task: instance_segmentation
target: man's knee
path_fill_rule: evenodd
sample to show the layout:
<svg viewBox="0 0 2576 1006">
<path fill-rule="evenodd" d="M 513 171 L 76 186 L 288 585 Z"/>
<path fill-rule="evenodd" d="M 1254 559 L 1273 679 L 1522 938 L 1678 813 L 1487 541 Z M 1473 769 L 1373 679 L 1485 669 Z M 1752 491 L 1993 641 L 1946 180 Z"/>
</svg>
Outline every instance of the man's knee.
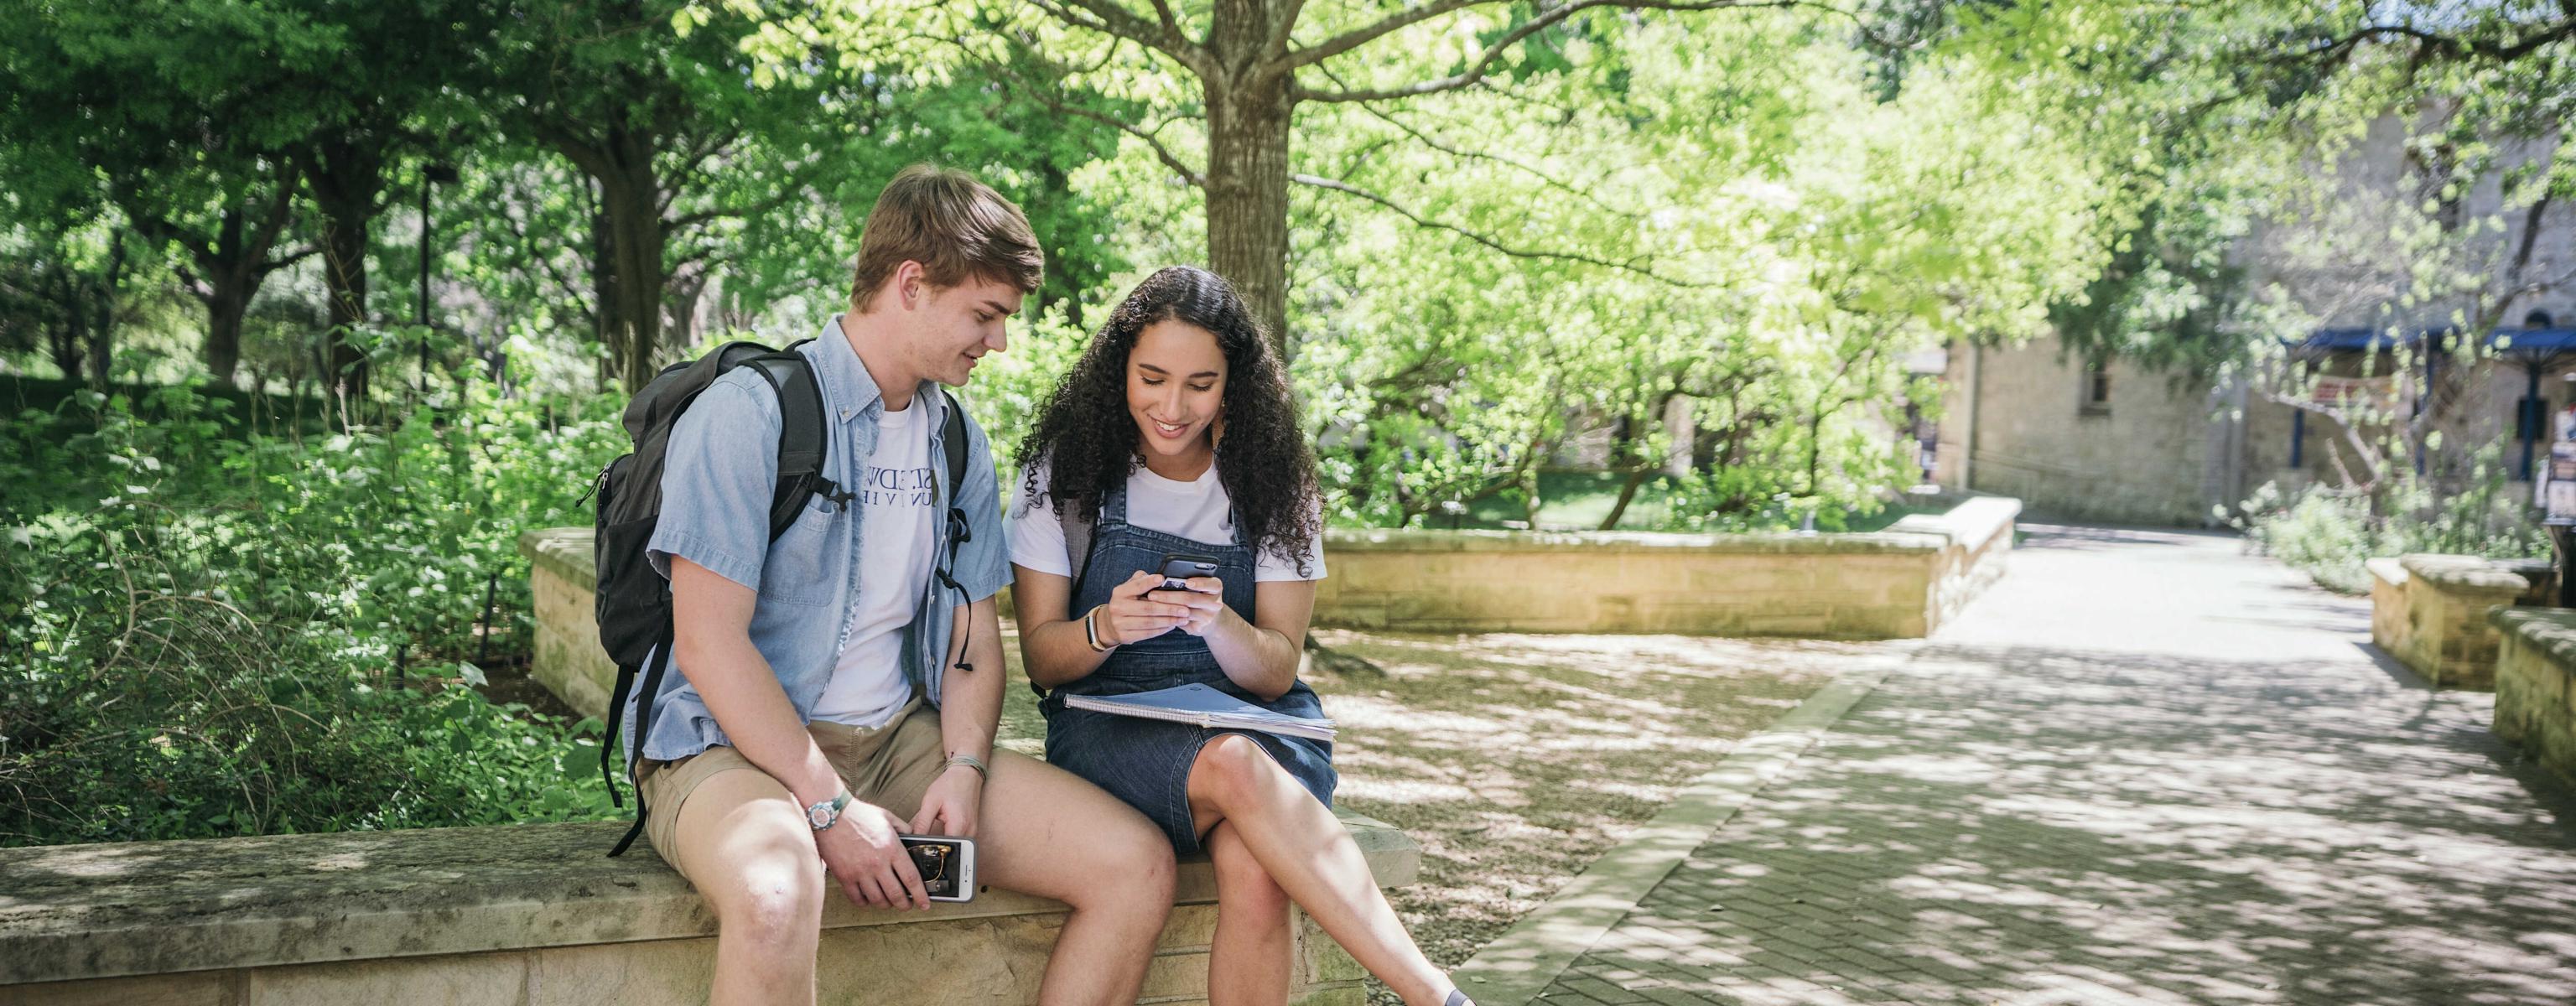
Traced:
<svg viewBox="0 0 2576 1006">
<path fill-rule="evenodd" d="M 726 889 L 705 891 L 718 914 L 721 933 L 764 945 L 801 946 L 818 936 L 827 882 L 824 866 L 811 848 L 796 849 L 793 843 L 764 843 L 750 851 L 724 881 Z"/>
<path fill-rule="evenodd" d="M 1104 828 L 1097 832 L 1104 839 L 1089 850 L 1089 861 L 1079 871 L 1088 876 L 1117 879 L 1114 883 L 1079 884 L 1065 899 L 1079 909 L 1129 905 L 1139 911 L 1169 911 L 1176 890 L 1177 870 L 1173 849 L 1161 833 L 1140 819 L 1133 820 L 1134 827 Z"/>
</svg>

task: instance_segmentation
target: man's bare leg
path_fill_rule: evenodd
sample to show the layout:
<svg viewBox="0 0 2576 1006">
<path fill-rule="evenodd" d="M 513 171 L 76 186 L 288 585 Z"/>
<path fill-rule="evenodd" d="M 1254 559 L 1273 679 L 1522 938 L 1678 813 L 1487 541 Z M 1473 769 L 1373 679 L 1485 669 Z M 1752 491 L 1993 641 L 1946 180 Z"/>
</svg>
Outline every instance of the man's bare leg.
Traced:
<svg viewBox="0 0 2576 1006">
<path fill-rule="evenodd" d="M 812 1003 L 815 999 L 816 958 L 827 877 L 810 828 L 786 787 L 762 771 L 745 769 L 717 772 L 696 786 L 681 805 L 674 833 L 682 868 L 719 918 L 715 973 L 709 1000 L 717 1006 Z"/>
<path fill-rule="evenodd" d="M 1100 789 L 1063 770 L 1006 750 L 999 750 L 991 766 L 976 837 L 978 883 L 1065 901 L 1073 910 L 1058 939 L 1040 988 L 1040 1006 L 1099 1006 L 1134 1003 L 1173 901 L 1176 870 L 1170 841 L 1141 814 Z"/>
<path fill-rule="evenodd" d="M 1216 875 L 1219 915 L 1210 950 L 1208 998 L 1211 1006 L 1282 1006 L 1289 992 L 1292 945 L 1290 898 L 1254 857 L 1231 823 L 1218 823 L 1205 840 Z"/>
</svg>

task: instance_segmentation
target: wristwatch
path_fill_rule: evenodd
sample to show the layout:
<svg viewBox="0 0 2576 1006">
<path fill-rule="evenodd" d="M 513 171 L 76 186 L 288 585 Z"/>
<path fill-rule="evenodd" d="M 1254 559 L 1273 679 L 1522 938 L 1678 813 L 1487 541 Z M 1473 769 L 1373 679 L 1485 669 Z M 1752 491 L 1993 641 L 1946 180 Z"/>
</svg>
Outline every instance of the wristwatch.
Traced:
<svg viewBox="0 0 2576 1006">
<path fill-rule="evenodd" d="M 836 797 L 831 800 L 817 803 L 807 808 L 805 812 L 810 826 L 816 832 L 827 830 L 836 822 L 842 811 L 853 800 L 853 796 L 844 788 Z"/>
</svg>

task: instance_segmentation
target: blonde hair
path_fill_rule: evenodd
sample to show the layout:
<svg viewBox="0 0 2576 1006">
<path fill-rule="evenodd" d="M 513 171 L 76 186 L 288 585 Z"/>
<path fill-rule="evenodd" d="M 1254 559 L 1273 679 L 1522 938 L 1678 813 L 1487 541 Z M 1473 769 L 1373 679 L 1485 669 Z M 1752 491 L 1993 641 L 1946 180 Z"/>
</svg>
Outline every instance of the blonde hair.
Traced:
<svg viewBox="0 0 2576 1006">
<path fill-rule="evenodd" d="M 954 287 L 974 278 L 1011 284 L 1024 293 L 1036 291 L 1043 279 L 1044 256 L 1020 207 L 965 172 L 918 163 L 902 170 L 884 189 L 865 220 L 850 299 L 856 313 L 868 313 L 875 292 L 906 260 L 922 264 L 925 279 L 936 287 Z"/>
</svg>

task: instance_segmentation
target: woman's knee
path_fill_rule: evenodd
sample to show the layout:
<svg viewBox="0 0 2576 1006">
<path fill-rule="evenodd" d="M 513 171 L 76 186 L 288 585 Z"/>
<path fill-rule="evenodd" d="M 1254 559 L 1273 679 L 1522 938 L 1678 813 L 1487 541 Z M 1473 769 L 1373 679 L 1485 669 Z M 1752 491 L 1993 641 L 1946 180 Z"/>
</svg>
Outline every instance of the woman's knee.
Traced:
<svg viewBox="0 0 2576 1006">
<path fill-rule="evenodd" d="M 1222 804 L 1260 791 L 1280 769 L 1256 741 L 1242 735 L 1229 733 L 1217 736 L 1202 746 L 1193 764 L 1189 787 L 1193 793 L 1213 798 Z"/>
</svg>

